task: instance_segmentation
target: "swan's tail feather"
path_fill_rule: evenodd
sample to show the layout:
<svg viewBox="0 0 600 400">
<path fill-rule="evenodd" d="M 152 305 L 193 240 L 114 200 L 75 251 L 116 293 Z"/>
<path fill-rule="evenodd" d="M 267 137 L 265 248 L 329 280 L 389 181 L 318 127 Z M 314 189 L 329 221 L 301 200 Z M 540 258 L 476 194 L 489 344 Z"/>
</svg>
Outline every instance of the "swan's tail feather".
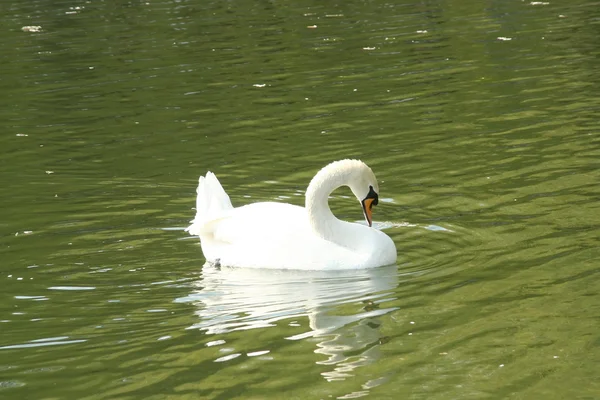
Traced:
<svg viewBox="0 0 600 400">
<path fill-rule="evenodd" d="M 197 189 L 196 210 L 196 215 L 190 226 L 186 230 L 193 235 L 199 235 L 202 231 L 205 224 L 213 219 L 218 218 L 225 211 L 233 208 L 229 197 L 221 185 L 215 174 L 209 171 L 205 176 L 200 176 Z"/>
</svg>

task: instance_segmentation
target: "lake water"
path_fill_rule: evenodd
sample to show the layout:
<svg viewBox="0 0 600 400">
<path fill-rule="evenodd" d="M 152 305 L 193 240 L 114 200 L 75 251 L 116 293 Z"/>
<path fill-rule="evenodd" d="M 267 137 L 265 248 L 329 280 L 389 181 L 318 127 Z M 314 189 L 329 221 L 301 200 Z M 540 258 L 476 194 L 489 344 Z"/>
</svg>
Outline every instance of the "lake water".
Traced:
<svg viewBox="0 0 600 400">
<path fill-rule="evenodd" d="M 598 47 L 600 8 L 595 1 L 550 2 L 354 1 L 327 4 L 303 0 L 293 3 L 200 1 L 58 2 L 36 1 L 6 3 L 0 7 L 0 150 L 0 398 L 5 399 L 423 399 L 598 399 L 600 354 L 600 201 L 600 52 Z M 303 205 L 304 190 L 313 174 L 328 162 L 346 157 L 361 158 L 372 167 L 380 181 L 381 199 L 373 218 L 397 243 L 398 265 L 371 270 L 334 273 L 205 268 L 198 240 L 182 231 L 194 215 L 197 176 L 214 170 L 236 206 L 266 199 Z M 362 220 L 362 211 L 348 189 L 335 192 L 329 204 L 340 219 Z"/>
</svg>

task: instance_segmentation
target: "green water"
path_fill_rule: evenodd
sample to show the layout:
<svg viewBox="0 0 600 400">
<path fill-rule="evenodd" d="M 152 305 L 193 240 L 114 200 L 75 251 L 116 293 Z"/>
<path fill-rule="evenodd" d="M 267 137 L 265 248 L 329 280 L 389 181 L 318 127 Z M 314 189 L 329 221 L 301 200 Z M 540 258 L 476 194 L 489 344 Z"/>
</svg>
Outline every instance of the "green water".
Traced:
<svg viewBox="0 0 600 400">
<path fill-rule="evenodd" d="M 0 185 L 0 398 L 13 399 L 430 399 L 600 399 L 599 369 L 600 175 L 600 52 L 598 44 L 600 9 L 595 1 L 576 0 L 568 3 L 492 2 L 293 2 L 140 1 L 122 2 L 16 2 L 0 5 Z M 360 157 L 372 167 L 381 182 L 381 203 L 375 210 L 375 221 L 385 224 L 399 251 L 398 266 L 358 272 L 272 272 L 205 268 L 199 242 L 182 231 L 192 217 L 197 176 L 214 170 L 237 206 L 264 199 L 303 204 L 303 192 L 314 173 L 328 162 L 345 157 Z M 339 191 L 330 202 L 337 217 L 355 221 L 363 215 L 349 191 Z M 41 26 L 41 32 L 23 32 L 27 25 Z"/>
</svg>

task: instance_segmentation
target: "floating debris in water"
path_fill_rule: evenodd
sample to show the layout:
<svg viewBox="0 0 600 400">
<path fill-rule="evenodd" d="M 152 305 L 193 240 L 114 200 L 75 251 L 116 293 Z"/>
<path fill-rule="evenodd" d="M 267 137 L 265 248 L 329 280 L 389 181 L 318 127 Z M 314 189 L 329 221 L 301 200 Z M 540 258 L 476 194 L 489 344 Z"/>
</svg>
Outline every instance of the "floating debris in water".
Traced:
<svg viewBox="0 0 600 400">
<path fill-rule="evenodd" d="M 21 137 L 27 137 L 28 135 L 29 134 L 18 133 L 20 134 L 16 134 L 16 136 Z"/>
<path fill-rule="evenodd" d="M 266 86 L 266 84 L 253 84 L 252 86 L 260 88 L 262 88 Z"/>
<path fill-rule="evenodd" d="M 510 41 L 513 39 L 509 37 L 497 37 L 497 40 L 504 41 Z"/>
<path fill-rule="evenodd" d="M 317 25 L 310 25 L 312 26 L 307 26 L 307 28 L 312 29 L 316 29 L 317 27 Z"/>
<path fill-rule="evenodd" d="M 370 51 L 372 50 L 374 50 L 377 48 L 375 47 L 364 47 L 361 49 Z"/>
<path fill-rule="evenodd" d="M 48 170 L 44 172 L 47 174 L 52 174 L 55 172 L 53 171 Z"/>
<path fill-rule="evenodd" d="M 42 31 L 42 27 L 40 26 L 24 26 L 20 29 L 25 32 L 37 33 Z"/>
<path fill-rule="evenodd" d="M 529 5 L 547 5 L 551 4 L 549 2 L 534 1 L 529 3 L 531 4 Z"/>
<path fill-rule="evenodd" d="M 420 33 L 420 34 L 424 33 L 428 33 L 428 31 L 426 30 L 417 30 L 416 33 Z"/>
</svg>

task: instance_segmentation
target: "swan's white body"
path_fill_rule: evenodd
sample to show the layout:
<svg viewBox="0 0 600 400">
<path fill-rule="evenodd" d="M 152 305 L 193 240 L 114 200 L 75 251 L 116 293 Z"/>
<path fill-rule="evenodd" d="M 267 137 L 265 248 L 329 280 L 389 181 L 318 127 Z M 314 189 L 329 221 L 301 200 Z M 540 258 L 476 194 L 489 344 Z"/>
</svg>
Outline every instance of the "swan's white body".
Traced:
<svg viewBox="0 0 600 400">
<path fill-rule="evenodd" d="M 330 164 L 317 173 L 306 191 L 306 208 L 284 203 L 262 202 L 235 208 L 214 174 L 209 171 L 205 177 L 200 177 L 197 192 L 196 216 L 188 230 L 192 234 L 200 236 L 202 249 L 207 261 L 225 266 L 264 268 L 320 270 L 370 268 L 393 264 L 396 260 L 396 249 L 392 240 L 384 233 L 368 226 L 339 220 L 331 212 L 328 205 L 328 198 L 331 192 L 341 186 L 346 185 L 350 187 L 359 200 L 366 199 L 371 192 L 378 189 L 376 179 L 369 167 L 359 160 L 342 160 Z"/>
</svg>

